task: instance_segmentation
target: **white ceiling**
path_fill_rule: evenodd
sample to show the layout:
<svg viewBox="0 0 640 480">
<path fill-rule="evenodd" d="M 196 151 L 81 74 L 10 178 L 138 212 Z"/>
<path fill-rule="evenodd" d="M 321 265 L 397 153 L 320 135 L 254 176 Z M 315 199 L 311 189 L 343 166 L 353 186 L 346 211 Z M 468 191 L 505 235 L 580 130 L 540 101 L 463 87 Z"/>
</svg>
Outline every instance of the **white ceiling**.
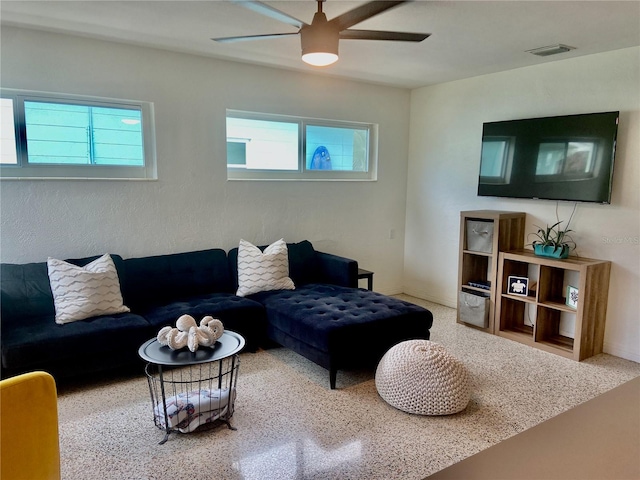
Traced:
<svg viewBox="0 0 640 480">
<path fill-rule="evenodd" d="M 130 1 L 103 0 L 65 1 L 0 0 L 0 18 L 3 24 L 60 32 L 278 67 L 350 78 L 371 82 L 411 88 L 517 68 L 530 65 L 640 45 L 640 1 L 433 1 L 419 0 L 399 6 L 353 27 L 359 29 L 384 30 L 431 33 L 431 37 L 420 43 L 350 40 L 340 41 L 340 60 L 334 65 L 320 69 L 307 66 L 301 61 L 299 36 L 229 44 L 213 43 L 212 37 L 291 32 L 296 32 L 295 28 L 263 16 L 236 4 L 218 0 Z M 314 0 L 266 1 L 266 3 L 309 24 L 317 7 Z M 365 2 L 357 1 L 327 0 L 323 5 L 327 18 L 331 19 Z M 574 46 L 577 50 L 550 57 L 537 57 L 524 51 L 558 43 Z"/>
</svg>

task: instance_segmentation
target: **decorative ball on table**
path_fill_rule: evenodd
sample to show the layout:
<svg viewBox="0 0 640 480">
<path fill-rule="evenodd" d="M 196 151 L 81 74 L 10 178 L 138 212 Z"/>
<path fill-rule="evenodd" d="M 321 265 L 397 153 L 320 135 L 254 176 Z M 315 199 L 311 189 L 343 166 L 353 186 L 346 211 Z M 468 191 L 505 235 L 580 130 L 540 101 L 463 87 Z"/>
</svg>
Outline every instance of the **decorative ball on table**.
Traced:
<svg viewBox="0 0 640 480">
<path fill-rule="evenodd" d="M 208 347 L 213 346 L 222 335 L 225 330 L 221 321 L 210 316 L 203 317 L 198 327 L 195 319 L 189 315 L 183 315 L 178 318 L 175 328 L 168 326 L 162 328 L 157 335 L 157 341 L 162 345 L 167 346 L 173 350 L 177 350 L 188 347 L 191 352 L 195 352 L 200 346 Z"/>
</svg>

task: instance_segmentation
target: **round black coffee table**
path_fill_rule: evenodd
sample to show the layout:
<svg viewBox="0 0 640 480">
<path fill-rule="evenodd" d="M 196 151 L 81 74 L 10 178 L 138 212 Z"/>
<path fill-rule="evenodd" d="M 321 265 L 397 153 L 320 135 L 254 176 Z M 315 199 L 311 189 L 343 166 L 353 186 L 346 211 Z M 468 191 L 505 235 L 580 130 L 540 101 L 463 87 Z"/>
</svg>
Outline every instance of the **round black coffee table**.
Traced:
<svg viewBox="0 0 640 480">
<path fill-rule="evenodd" d="M 149 340 L 139 347 L 138 355 L 147 362 L 145 370 L 149 385 L 155 425 L 166 433 L 160 444 L 167 442 L 170 433 L 176 431 L 187 433 L 202 425 L 210 424 L 217 420 L 221 421 L 234 430 L 229 421 L 234 411 L 237 378 L 240 360 L 238 355 L 246 343 L 244 338 L 236 332 L 225 330 L 223 334 L 212 347 L 200 347 L 193 353 L 187 348 L 172 351 L 168 346 L 162 346 L 155 338 Z"/>
</svg>

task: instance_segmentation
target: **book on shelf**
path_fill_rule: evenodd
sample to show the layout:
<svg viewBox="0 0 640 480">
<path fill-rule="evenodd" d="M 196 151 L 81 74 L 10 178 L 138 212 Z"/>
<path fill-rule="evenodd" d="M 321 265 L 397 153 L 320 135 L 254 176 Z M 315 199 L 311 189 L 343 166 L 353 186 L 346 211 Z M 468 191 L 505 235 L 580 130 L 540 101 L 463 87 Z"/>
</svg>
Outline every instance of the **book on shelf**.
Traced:
<svg viewBox="0 0 640 480">
<path fill-rule="evenodd" d="M 482 288 L 480 289 L 490 290 L 491 286 L 491 282 L 487 281 L 472 281 L 468 282 L 468 285 L 477 288 Z"/>
</svg>

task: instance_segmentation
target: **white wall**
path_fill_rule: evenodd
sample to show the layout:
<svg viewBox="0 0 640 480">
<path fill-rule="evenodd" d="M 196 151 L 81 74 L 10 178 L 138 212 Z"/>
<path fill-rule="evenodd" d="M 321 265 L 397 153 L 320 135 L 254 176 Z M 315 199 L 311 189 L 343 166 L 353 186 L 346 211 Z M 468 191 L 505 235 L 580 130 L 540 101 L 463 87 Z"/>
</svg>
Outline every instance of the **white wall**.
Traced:
<svg viewBox="0 0 640 480">
<path fill-rule="evenodd" d="M 288 241 L 311 240 L 318 249 L 355 258 L 362 266 L 375 271 L 374 288 L 384 293 L 404 292 L 454 307 L 456 299 L 459 210 L 486 208 L 528 212 L 527 232 L 555 218 L 555 202 L 479 198 L 475 195 L 482 122 L 545 115 L 621 110 L 621 120 L 612 206 L 580 205 L 573 223 L 580 255 L 613 261 L 605 344 L 606 352 L 640 361 L 640 249 L 639 94 L 639 48 L 634 48 L 553 63 L 408 91 L 76 37 L 5 27 L 1 28 L 0 85 L 5 87 L 145 100 L 155 104 L 159 180 L 152 182 L 108 181 L 0 181 L 0 262 L 44 261 L 49 256 L 64 258 L 111 252 L 130 257 L 216 247 L 233 248 L 241 237 L 260 244 L 283 237 Z M 226 182 L 224 122 L 225 108 L 380 123 L 378 182 L 359 183 L 303 182 Z M 566 218 L 572 206 L 562 202 L 559 213 Z"/>
<path fill-rule="evenodd" d="M 487 209 L 527 212 L 527 233 L 535 230 L 534 226 L 555 222 L 556 202 L 539 200 L 510 200 L 476 196 L 483 122 L 533 117 L 620 110 L 620 120 L 611 205 L 579 204 L 572 223 L 579 255 L 613 261 L 604 347 L 605 352 L 633 360 L 640 361 L 640 84 L 640 48 L 631 48 L 561 61 L 417 89 L 412 92 L 405 250 L 405 293 L 455 307 L 459 234 L 459 212 L 463 210 Z M 559 217 L 567 221 L 574 203 L 559 202 Z"/>
<path fill-rule="evenodd" d="M 1 261 L 6 262 L 44 261 L 49 256 L 67 258 L 109 252 L 131 257 L 218 247 L 229 249 L 237 245 L 240 238 L 261 244 L 284 238 L 288 241 L 311 240 L 317 249 L 354 258 L 365 268 L 375 271 L 374 289 L 387 293 L 400 293 L 402 285 L 410 94 L 408 90 L 371 85 L 120 44 L 2 26 L 1 36 L 1 87 L 6 87 L 151 101 L 155 104 L 158 168 L 158 182 L 113 181 L 1 181 Z M 226 182 L 225 108 L 379 123 L 379 182 Z M 389 230 L 395 229 L 396 239 L 390 239 Z"/>
</svg>

